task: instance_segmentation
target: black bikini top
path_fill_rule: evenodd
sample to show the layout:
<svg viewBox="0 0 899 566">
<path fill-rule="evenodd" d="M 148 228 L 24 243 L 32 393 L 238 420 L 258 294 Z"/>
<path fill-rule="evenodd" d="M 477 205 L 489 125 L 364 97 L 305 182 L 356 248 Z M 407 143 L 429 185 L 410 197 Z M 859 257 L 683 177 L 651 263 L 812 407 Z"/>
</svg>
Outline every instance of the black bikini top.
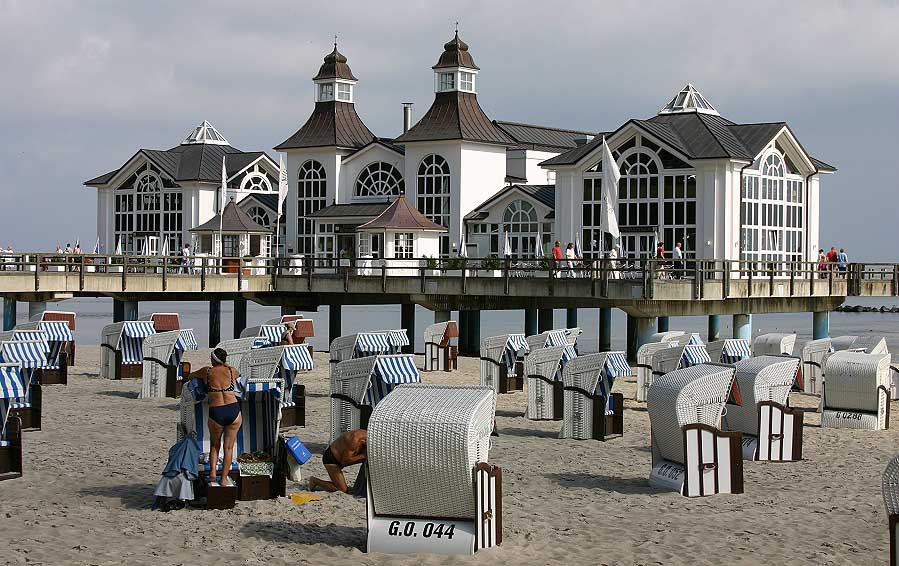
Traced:
<svg viewBox="0 0 899 566">
<path fill-rule="evenodd" d="M 211 393 L 212 392 L 217 392 L 221 393 L 228 392 L 235 392 L 235 385 L 234 372 L 230 371 L 231 377 L 231 382 L 229 386 L 225 388 L 219 389 L 214 388 L 210 387 L 207 387 L 207 391 Z M 230 368 L 229 370 L 234 370 L 229 366 L 225 366 Z"/>
</svg>

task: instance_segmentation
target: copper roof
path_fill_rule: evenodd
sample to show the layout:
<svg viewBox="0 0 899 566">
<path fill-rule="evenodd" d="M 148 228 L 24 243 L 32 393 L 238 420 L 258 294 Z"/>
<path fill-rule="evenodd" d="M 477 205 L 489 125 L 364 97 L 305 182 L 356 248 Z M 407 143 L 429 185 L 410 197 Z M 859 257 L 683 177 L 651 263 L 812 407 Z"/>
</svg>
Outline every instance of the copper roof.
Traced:
<svg viewBox="0 0 899 566">
<path fill-rule="evenodd" d="M 267 234 L 272 232 L 271 229 L 261 226 L 249 217 L 247 213 L 237 206 L 237 205 L 232 199 L 221 214 L 216 214 L 213 218 L 201 225 L 191 229 L 190 232 L 216 232 L 221 230 L 223 232 L 241 232 Z"/>
<path fill-rule="evenodd" d="M 493 123 L 482 110 L 474 93 L 454 91 L 437 93 L 434 101 L 426 114 L 409 130 L 394 140 L 395 144 L 419 141 L 462 140 L 504 145 L 510 145 L 516 143 L 511 137 Z"/>
<path fill-rule="evenodd" d="M 361 148 L 373 141 L 376 137 L 365 125 L 357 114 L 353 103 L 331 101 L 316 103 L 314 111 L 303 126 L 289 138 L 274 148 L 279 151 L 296 148 L 323 147 Z"/>
<path fill-rule="evenodd" d="M 459 67 L 462 67 L 479 70 L 468 50 L 469 46 L 459 38 L 457 30 L 453 39 L 448 42 L 444 45 L 444 51 L 438 60 L 437 64 L 432 67 L 433 69 Z"/>
<path fill-rule="evenodd" d="M 359 80 L 353 74 L 347 63 L 347 58 L 337 50 L 337 45 L 335 42 L 333 51 L 324 57 L 324 62 L 318 73 L 312 80 L 335 79 Z"/>
<path fill-rule="evenodd" d="M 358 227 L 358 230 L 414 230 L 447 232 L 446 228 L 430 220 L 410 204 L 404 196 L 399 196 L 394 202 L 375 219 Z"/>
</svg>

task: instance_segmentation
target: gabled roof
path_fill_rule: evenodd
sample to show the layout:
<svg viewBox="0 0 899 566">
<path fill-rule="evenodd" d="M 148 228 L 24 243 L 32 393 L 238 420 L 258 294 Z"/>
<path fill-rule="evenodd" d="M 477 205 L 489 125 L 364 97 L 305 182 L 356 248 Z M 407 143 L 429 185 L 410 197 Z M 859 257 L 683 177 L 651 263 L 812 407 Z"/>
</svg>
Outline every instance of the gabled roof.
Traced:
<svg viewBox="0 0 899 566">
<path fill-rule="evenodd" d="M 318 73 L 312 80 L 339 79 L 343 79 L 355 81 L 358 80 L 353 74 L 347 63 L 347 58 L 338 51 L 336 42 L 335 41 L 333 51 L 324 57 L 324 63 L 320 68 Z"/>
<path fill-rule="evenodd" d="M 477 70 L 479 69 L 474 62 L 472 57 L 468 50 L 469 46 L 459 38 L 457 29 L 454 36 L 455 37 L 444 45 L 444 51 L 439 58 L 437 63 L 432 67 L 433 69 L 462 67 Z"/>
<path fill-rule="evenodd" d="M 375 138 L 370 142 L 352 153 L 343 160 L 343 163 L 347 163 L 358 156 L 362 155 L 374 147 L 381 147 L 387 150 L 395 153 L 399 155 L 405 155 L 405 147 L 393 144 L 391 139 L 387 138 Z"/>
<path fill-rule="evenodd" d="M 244 211 L 232 200 L 226 206 L 224 210 L 221 214 L 217 214 L 211 219 L 205 223 L 190 230 L 190 232 L 236 232 L 259 233 L 267 234 L 272 232 L 271 229 L 261 226 L 250 218 L 246 212 Z"/>
<path fill-rule="evenodd" d="M 527 149 L 553 151 L 563 151 L 578 147 L 578 141 L 585 138 L 589 140 L 595 137 L 596 133 L 548 127 L 514 122 L 493 120 L 493 123 L 514 140 L 515 143 Z"/>
<path fill-rule="evenodd" d="M 277 192 L 264 193 L 254 192 L 245 196 L 237 205 L 245 210 L 252 199 L 274 213 L 277 213 L 278 200 L 277 202 L 278 196 Z M 281 218 L 285 218 L 285 214 L 282 210 Z"/>
<path fill-rule="evenodd" d="M 355 149 L 361 148 L 377 138 L 365 125 L 356 112 L 354 104 L 350 103 L 334 101 L 316 102 L 314 110 L 304 125 L 295 133 L 273 149 L 280 151 L 288 149 L 318 147 L 337 147 Z"/>
<path fill-rule="evenodd" d="M 479 105 L 476 94 L 457 91 L 437 93 L 434 101 L 428 111 L 414 126 L 394 140 L 395 143 L 403 143 L 424 141 L 461 140 L 503 145 L 511 145 L 516 142 L 488 118 Z"/>
<path fill-rule="evenodd" d="M 554 211 L 555 203 L 555 185 L 540 185 L 514 184 L 505 187 L 477 206 L 470 213 L 465 216 L 465 220 L 474 220 L 481 219 L 486 216 L 481 215 L 482 209 L 489 207 L 492 203 L 499 199 L 509 195 L 510 192 L 519 192 L 526 196 L 534 199 Z"/>
<path fill-rule="evenodd" d="M 447 228 L 435 223 L 426 217 L 409 203 L 405 196 L 399 196 L 377 217 L 369 222 L 358 227 L 358 230 L 410 230 L 447 232 Z"/>
<path fill-rule="evenodd" d="M 344 218 L 349 217 L 372 218 L 379 215 L 390 206 L 390 202 L 381 202 L 379 203 L 357 203 L 333 204 L 320 209 L 313 213 L 308 215 L 309 218 Z"/>
</svg>

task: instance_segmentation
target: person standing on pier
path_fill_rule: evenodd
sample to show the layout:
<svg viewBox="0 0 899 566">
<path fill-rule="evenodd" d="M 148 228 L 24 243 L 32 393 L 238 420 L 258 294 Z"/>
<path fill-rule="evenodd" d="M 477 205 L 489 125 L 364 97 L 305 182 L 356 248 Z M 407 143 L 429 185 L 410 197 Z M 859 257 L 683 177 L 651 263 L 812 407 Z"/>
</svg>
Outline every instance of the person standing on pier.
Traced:
<svg viewBox="0 0 899 566">
<path fill-rule="evenodd" d="M 607 255 L 609 262 L 608 266 L 610 271 L 609 278 L 614 279 L 618 279 L 622 276 L 618 268 L 618 259 L 620 256 L 620 247 L 618 244 L 614 244 L 611 251 Z"/>
<path fill-rule="evenodd" d="M 831 270 L 836 270 L 836 266 L 838 259 L 838 253 L 833 245 L 830 250 L 826 255 L 826 260 L 828 264 L 828 268 Z"/>
<path fill-rule="evenodd" d="M 822 279 L 826 279 L 826 273 L 828 270 L 827 257 L 823 249 L 819 249 L 818 264 L 819 277 Z"/>
<path fill-rule="evenodd" d="M 575 275 L 574 267 L 577 259 L 574 247 L 574 243 L 569 242 L 566 248 L 565 255 L 567 266 L 569 273 L 569 277 L 573 278 Z"/>
<path fill-rule="evenodd" d="M 561 267 L 562 261 L 564 257 L 561 247 L 561 243 L 557 240 L 554 244 L 552 251 L 552 256 L 554 267 L 554 272 L 553 276 L 560 277 L 561 273 L 559 271 Z"/>
<path fill-rule="evenodd" d="M 683 260 L 682 243 L 678 241 L 672 251 L 673 264 L 674 270 L 674 278 L 680 278 L 684 277 L 684 269 Z"/>
<path fill-rule="evenodd" d="M 838 263 L 838 267 L 840 271 L 845 273 L 848 269 L 848 256 L 846 253 L 844 248 L 841 248 L 837 257 Z"/>
<path fill-rule="evenodd" d="M 181 262 L 181 266 L 179 270 L 179 274 L 189 274 L 190 272 L 189 268 L 190 260 L 190 243 L 185 243 L 181 251 L 182 258 Z"/>
</svg>

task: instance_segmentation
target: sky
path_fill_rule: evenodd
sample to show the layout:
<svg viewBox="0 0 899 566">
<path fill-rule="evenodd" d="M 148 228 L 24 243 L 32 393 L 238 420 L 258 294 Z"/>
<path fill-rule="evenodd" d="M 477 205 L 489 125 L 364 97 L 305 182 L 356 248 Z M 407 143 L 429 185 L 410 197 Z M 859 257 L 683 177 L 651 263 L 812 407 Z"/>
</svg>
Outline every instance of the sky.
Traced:
<svg viewBox="0 0 899 566">
<path fill-rule="evenodd" d="M 433 66 L 456 23 L 479 68 L 478 99 L 490 118 L 593 131 L 612 131 L 629 119 L 650 117 L 689 81 L 726 117 L 736 122 L 787 121 L 808 152 L 840 169 L 821 181 L 822 245 L 845 246 L 853 260 L 899 261 L 899 249 L 893 235 L 898 204 L 896 166 L 899 125 L 899 3 L 862 1 L 713 1 L 553 2 L 549 1 L 357 2 L 108 1 L 0 0 L 0 195 L 0 244 L 20 250 L 46 250 L 75 239 L 92 243 L 96 237 L 96 194 L 82 182 L 120 166 L 140 148 L 166 149 L 178 144 L 201 120 L 209 120 L 236 148 L 267 151 L 291 135 L 307 118 L 313 107 L 312 79 L 337 33 L 340 47 L 359 80 L 355 93 L 357 112 L 379 137 L 401 134 L 403 101 L 415 102 L 415 118 L 422 116 L 433 99 Z"/>
</svg>

